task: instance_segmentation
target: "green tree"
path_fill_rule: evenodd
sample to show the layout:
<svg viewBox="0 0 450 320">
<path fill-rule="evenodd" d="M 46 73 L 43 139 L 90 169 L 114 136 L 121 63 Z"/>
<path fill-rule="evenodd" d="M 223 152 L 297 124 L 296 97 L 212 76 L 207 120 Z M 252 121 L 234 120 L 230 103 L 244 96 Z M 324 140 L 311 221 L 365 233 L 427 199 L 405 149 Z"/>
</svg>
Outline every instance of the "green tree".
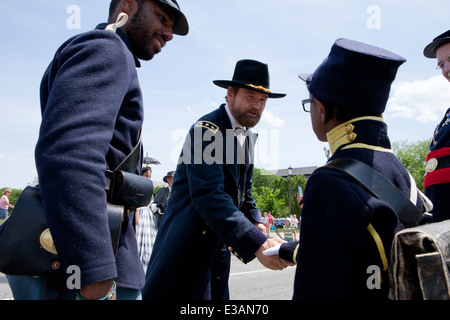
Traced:
<svg viewBox="0 0 450 320">
<path fill-rule="evenodd" d="M 286 217 L 289 213 L 289 179 L 277 176 L 266 170 L 255 168 L 253 176 L 253 188 L 252 190 L 253 196 L 259 209 L 263 212 L 271 211 L 274 217 Z M 291 214 L 296 214 L 298 218 L 301 213 L 301 209 L 297 203 L 297 195 L 299 185 L 304 190 L 306 183 L 306 178 L 302 175 L 291 177 Z M 270 210 L 268 204 L 271 204 Z"/>
<path fill-rule="evenodd" d="M 276 189 L 272 189 L 266 186 L 261 186 L 258 193 L 255 198 L 258 208 L 263 212 L 271 212 L 275 217 L 279 215 L 284 206 L 284 200 L 280 199 L 279 196 L 280 190 Z"/>
<path fill-rule="evenodd" d="M 425 168 L 426 162 L 426 156 L 427 156 L 431 139 L 426 139 L 428 140 L 423 140 L 408 142 L 408 140 L 404 140 L 399 142 L 393 142 L 392 148 L 397 157 L 406 168 L 410 172 L 414 179 L 418 188 L 423 192 L 424 190 L 424 177 L 426 172 Z"/>
<path fill-rule="evenodd" d="M 291 214 L 293 215 L 295 214 L 298 218 L 301 214 L 301 209 L 298 204 L 297 201 L 298 187 L 301 187 L 304 191 L 306 183 L 306 179 L 303 175 L 291 176 Z M 285 209 L 283 214 L 283 218 L 289 215 L 289 178 L 278 177 L 281 178 L 277 180 L 275 185 L 280 191 L 280 196 L 284 201 L 285 205 Z"/>
</svg>

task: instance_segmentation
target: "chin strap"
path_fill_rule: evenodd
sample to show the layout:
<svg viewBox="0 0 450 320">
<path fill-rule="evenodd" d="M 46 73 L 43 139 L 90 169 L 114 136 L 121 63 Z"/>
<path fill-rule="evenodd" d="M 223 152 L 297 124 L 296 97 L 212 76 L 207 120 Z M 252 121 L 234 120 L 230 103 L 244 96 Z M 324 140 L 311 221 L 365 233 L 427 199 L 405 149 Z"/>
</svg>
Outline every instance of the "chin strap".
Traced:
<svg viewBox="0 0 450 320">
<path fill-rule="evenodd" d="M 123 26 L 127 23 L 128 19 L 128 15 L 125 13 L 123 12 L 119 14 L 115 23 L 111 24 L 108 25 L 105 29 L 105 30 L 110 31 L 114 33 L 116 33 L 117 28 L 119 28 Z"/>
</svg>

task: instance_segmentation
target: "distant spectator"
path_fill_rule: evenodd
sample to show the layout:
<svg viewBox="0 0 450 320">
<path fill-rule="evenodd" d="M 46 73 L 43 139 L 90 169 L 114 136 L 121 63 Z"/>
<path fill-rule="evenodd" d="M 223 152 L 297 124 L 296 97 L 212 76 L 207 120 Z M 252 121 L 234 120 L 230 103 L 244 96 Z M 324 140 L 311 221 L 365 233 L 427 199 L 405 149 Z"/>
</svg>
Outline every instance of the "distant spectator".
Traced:
<svg viewBox="0 0 450 320">
<path fill-rule="evenodd" d="M 8 198 L 12 191 L 8 188 L 9 189 L 4 190 L 2 197 L 0 199 L 0 220 L 6 220 L 8 217 L 8 208 L 14 208 L 14 206 L 9 203 L 9 199 Z"/>
<path fill-rule="evenodd" d="M 284 240 L 288 242 L 298 241 L 297 240 L 297 236 L 296 231 L 292 224 L 291 225 L 291 220 L 290 218 L 286 218 L 285 221 L 285 225 L 283 228 L 284 236 Z"/>
<path fill-rule="evenodd" d="M 268 221 L 267 234 L 269 237 L 273 224 L 274 226 L 274 219 L 270 211 L 269 210 L 268 217 Z"/>
</svg>

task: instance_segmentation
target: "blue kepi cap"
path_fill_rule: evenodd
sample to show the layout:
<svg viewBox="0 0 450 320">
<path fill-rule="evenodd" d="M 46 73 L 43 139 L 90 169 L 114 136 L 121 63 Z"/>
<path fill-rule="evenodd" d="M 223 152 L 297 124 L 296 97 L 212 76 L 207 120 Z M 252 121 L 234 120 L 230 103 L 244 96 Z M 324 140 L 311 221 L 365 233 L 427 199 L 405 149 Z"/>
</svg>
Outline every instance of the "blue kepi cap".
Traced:
<svg viewBox="0 0 450 320">
<path fill-rule="evenodd" d="M 340 109 L 346 109 L 351 111 L 364 109 L 366 114 L 380 114 L 384 112 L 389 96 L 391 85 L 395 78 L 399 67 L 407 60 L 396 54 L 381 48 L 352 40 L 342 38 L 335 41 L 328 56 L 311 76 L 298 76 L 306 82 L 309 92 L 320 101 L 331 104 Z"/>
</svg>

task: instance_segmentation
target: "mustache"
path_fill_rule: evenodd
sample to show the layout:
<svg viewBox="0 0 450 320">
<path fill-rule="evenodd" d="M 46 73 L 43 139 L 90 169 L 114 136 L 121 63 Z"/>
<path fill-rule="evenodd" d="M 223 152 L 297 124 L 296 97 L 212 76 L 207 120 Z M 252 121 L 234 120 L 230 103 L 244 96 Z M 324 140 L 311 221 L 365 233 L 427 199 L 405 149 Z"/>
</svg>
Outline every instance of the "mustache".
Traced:
<svg viewBox="0 0 450 320">
<path fill-rule="evenodd" d="M 253 128 L 260 121 L 262 114 L 262 112 L 257 112 L 253 113 L 257 116 L 256 118 L 250 117 L 245 114 L 245 113 L 237 115 L 236 120 L 243 126 L 249 128 Z"/>
</svg>

